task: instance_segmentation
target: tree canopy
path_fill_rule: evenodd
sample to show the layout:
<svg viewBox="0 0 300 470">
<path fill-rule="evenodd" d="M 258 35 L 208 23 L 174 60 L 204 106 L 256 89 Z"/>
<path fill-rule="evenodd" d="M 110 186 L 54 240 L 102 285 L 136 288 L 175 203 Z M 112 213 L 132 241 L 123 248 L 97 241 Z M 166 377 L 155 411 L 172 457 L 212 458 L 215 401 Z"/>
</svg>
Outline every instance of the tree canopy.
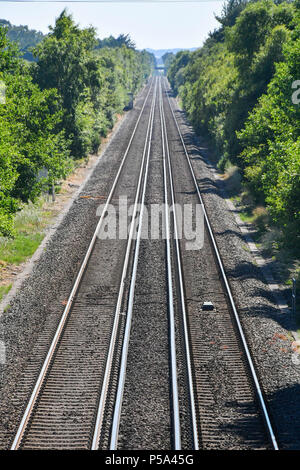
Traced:
<svg viewBox="0 0 300 470">
<path fill-rule="evenodd" d="M 137 93 L 153 69 L 154 57 L 144 51 L 140 52 L 135 50 L 129 36 L 122 36 L 117 45 L 97 48 L 98 42 L 94 28 L 80 28 L 69 14 L 64 10 L 50 29 L 49 34 L 42 37 L 35 31 L 36 46 L 31 50 L 36 62 L 27 63 L 20 58 L 22 55 L 17 43 L 9 40 L 9 28 L 18 37 L 16 30 L 2 20 L 0 27 L 0 81 L 5 87 L 5 103 L 0 102 L 0 234 L 13 235 L 13 216 L 20 206 L 20 202 L 34 201 L 43 189 L 65 177 L 72 167 L 74 159 L 86 157 L 90 153 L 98 150 L 101 139 L 114 124 L 116 114 L 121 113 L 128 100 L 128 92 Z M 30 32 L 22 27 L 22 32 Z"/>
<path fill-rule="evenodd" d="M 270 0 L 249 1 L 243 0 L 229 0 L 225 5 L 221 15 L 217 18 L 221 25 L 219 29 L 213 32 L 201 48 L 193 52 L 177 54 L 169 67 L 168 76 L 175 93 L 179 93 L 184 107 L 197 132 L 208 135 L 223 164 L 228 160 L 238 165 L 256 200 L 266 204 L 274 221 L 282 227 L 289 227 L 289 232 L 295 234 L 289 238 L 294 241 L 300 227 L 299 197 L 300 185 L 300 105 L 291 100 L 300 76 L 300 2 L 274 2 Z"/>
</svg>

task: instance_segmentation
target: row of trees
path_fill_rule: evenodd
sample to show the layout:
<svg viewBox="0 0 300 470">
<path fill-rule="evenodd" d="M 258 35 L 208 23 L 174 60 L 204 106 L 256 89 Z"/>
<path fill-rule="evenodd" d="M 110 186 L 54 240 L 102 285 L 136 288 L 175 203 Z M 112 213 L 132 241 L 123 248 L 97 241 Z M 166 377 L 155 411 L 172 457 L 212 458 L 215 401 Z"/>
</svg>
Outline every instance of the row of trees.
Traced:
<svg viewBox="0 0 300 470">
<path fill-rule="evenodd" d="M 208 134 L 221 159 L 221 166 L 230 161 L 239 166 L 244 178 L 258 202 L 266 204 L 275 223 L 289 229 L 289 239 L 295 241 L 300 227 L 300 106 L 295 87 L 299 88 L 300 70 L 300 1 L 288 2 L 274 2 L 270 0 L 229 0 L 223 9 L 223 13 L 218 19 L 221 24 L 220 28 L 211 33 L 203 47 L 191 53 L 179 52 L 169 65 L 168 76 L 173 88 L 180 95 L 184 107 L 197 132 Z"/>
<path fill-rule="evenodd" d="M 0 27 L 0 80 L 6 87 L 5 104 L 0 104 L 0 233 L 10 236 L 13 232 L 13 216 L 22 201 L 34 200 L 44 188 L 64 177 L 72 167 L 72 162 L 76 159 L 84 157 L 98 149 L 101 139 L 113 125 L 117 113 L 121 113 L 128 100 L 128 92 L 136 93 L 151 72 L 153 66 L 154 58 L 146 52 L 139 52 L 125 44 L 109 50 L 107 47 L 95 48 L 99 45 L 94 28 L 80 29 L 74 22 L 71 16 L 63 11 L 48 35 L 32 49 L 36 62 L 29 63 L 20 58 L 20 52 L 16 44 L 8 40 L 6 27 Z"/>
<path fill-rule="evenodd" d="M 20 26 L 13 25 L 8 21 L 0 18 L 0 27 L 5 27 L 7 36 L 9 40 L 17 43 L 19 47 L 22 57 L 27 60 L 31 61 L 35 60 L 31 52 L 31 48 L 36 45 L 43 40 L 44 36 L 42 32 L 30 29 L 25 25 L 18 25 Z"/>
</svg>

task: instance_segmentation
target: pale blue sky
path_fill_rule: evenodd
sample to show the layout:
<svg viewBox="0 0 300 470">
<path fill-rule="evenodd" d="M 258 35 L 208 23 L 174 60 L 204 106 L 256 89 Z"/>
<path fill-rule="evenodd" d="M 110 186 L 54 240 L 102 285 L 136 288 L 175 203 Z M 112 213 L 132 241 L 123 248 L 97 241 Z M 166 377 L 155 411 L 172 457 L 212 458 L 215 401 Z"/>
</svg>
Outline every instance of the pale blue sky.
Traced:
<svg viewBox="0 0 300 470">
<path fill-rule="evenodd" d="M 129 33 L 136 44 L 138 48 L 176 48 L 199 47 L 209 32 L 219 25 L 214 17 L 214 13 L 219 14 L 222 9 L 223 1 L 179 2 L 167 2 L 163 3 L 147 2 L 124 2 L 98 3 L 87 3 L 83 2 L 77 3 L 52 2 L 44 3 L 7 2 L 0 0 L 0 17 L 8 20 L 14 24 L 26 24 L 31 28 L 47 32 L 49 24 L 53 24 L 56 18 L 66 5 L 69 12 L 73 14 L 75 21 L 82 26 L 92 25 L 97 28 L 98 36 L 102 38 L 111 35 L 117 36 L 121 33 Z"/>
</svg>

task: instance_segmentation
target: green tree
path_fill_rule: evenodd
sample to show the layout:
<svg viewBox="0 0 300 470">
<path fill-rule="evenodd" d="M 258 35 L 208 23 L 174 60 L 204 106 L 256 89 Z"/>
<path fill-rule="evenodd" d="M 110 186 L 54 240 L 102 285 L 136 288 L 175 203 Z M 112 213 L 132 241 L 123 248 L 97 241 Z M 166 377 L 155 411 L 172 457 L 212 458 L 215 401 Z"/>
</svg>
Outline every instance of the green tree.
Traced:
<svg viewBox="0 0 300 470">
<path fill-rule="evenodd" d="M 0 75 L 1 85 L 5 84 L 6 92 L 5 103 L 0 102 L 0 234 L 12 235 L 14 214 L 18 209 L 21 202 L 34 201 L 43 189 L 48 189 L 50 185 L 65 177 L 72 165 L 71 158 L 83 157 L 91 151 L 98 151 L 101 136 L 105 136 L 114 123 L 116 114 L 121 113 L 128 100 L 128 93 L 137 93 L 153 69 L 154 57 L 145 51 L 136 51 L 129 35 L 121 35 L 117 40 L 117 47 L 104 47 L 96 49 L 97 42 L 94 28 L 80 29 L 73 21 L 72 17 L 63 11 L 50 32 L 34 49 L 36 63 L 30 65 L 23 60 L 17 45 L 19 32 L 23 39 L 33 40 L 27 27 L 14 28 L 10 24 L 0 25 Z M 13 44 L 8 38 L 9 27 L 15 35 Z"/>
<path fill-rule="evenodd" d="M 268 87 L 267 93 L 261 97 L 258 104 L 250 115 L 243 130 L 237 135 L 243 148 L 241 155 L 245 166 L 245 175 L 255 194 L 265 200 L 275 221 L 284 225 L 292 224 L 295 230 L 300 228 L 300 213 L 299 202 L 300 180 L 300 105 L 292 103 L 293 83 L 300 75 L 300 38 L 295 41 L 290 41 L 284 48 L 285 61 L 277 64 L 275 74 Z"/>
<path fill-rule="evenodd" d="M 197 132 L 208 135 L 223 165 L 229 160 L 238 165 L 248 186 L 259 203 L 266 204 L 274 222 L 285 229 L 292 244 L 296 242 L 300 226 L 299 204 L 300 172 L 300 105 L 292 102 L 293 84 L 300 80 L 300 1 L 288 2 L 265 0 L 247 2 L 230 0 L 226 5 L 220 18 L 221 28 L 212 34 L 201 48 L 188 55 L 186 63 L 182 64 L 182 56 L 177 54 L 169 69 L 168 76 L 175 92 L 179 94 L 189 118 Z"/>
<path fill-rule="evenodd" d="M 7 34 L 7 38 L 12 42 L 17 43 L 22 57 L 32 62 L 33 58 L 32 54 L 30 51 L 31 47 L 33 47 L 41 41 L 44 37 L 43 33 L 30 29 L 26 26 L 21 25 L 19 26 L 12 25 L 9 21 L 0 19 L 0 26 L 5 27 Z"/>
<path fill-rule="evenodd" d="M 167 71 L 169 69 L 172 63 L 175 58 L 175 55 L 171 52 L 167 52 L 162 56 L 162 60 Z"/>
<path fill-rule="evenodd" d="M 56 88 L 61 99 L 64 112 L 61 129 L 65 129 L 67 138 L 70 142 L 70 147 L 72 155 L 77 158 L 86 155 L 91 148 L 86 145 L 85 135 L 88 130 L 84 127 L 78 127 L 79 122 L 83 126 L 85 121 L 76 119 L 81 100 L 86 96 L 86 88 L 100 89 L 99 62 L 93 51 L 96 44 L 95 30 L 91 28 L 81 29 L 74 23 L 72 17 L 64 10 L 56 21 L 48 36 L 34 49 L 34 55 L 38 58 L 34 75 L 36 81 L 42 89 Z M 89 119 L 86 124 L 90 124 Z"/>
</svg>

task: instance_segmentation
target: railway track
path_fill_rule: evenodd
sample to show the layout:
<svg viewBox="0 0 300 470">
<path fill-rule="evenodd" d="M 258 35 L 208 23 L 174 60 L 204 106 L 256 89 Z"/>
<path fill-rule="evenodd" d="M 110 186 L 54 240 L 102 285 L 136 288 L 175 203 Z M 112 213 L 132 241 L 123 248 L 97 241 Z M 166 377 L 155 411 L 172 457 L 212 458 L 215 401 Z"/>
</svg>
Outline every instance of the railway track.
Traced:
<svg viewBox="0 0 300 470">
<path fill-rule="evenodd" d="M 169 135 L 177 135 L 177 142 L 172 146 L 173 163 L 177 176 L 184 167 L 189 169 L 184 174 L 189 173 L 190 181 L 186 181 L 186 193 L 191 200 L 191 194 L 202 207 L 205 221 L 205 242 L 202 250 L 187 252 L 182 256 L 185 282 L 190 339 L 193 357 L 193 369 L 195 394 L 197 398 L 198 424 L 200 429 L 202 448 L 231 448 L 272 448 L 277 450 L 278 446 L 265 400 L 259 382 L 227 277 L 197 182 L 191 161 L 170 100 L 170 91 L 164 79 L 164 89 L 169 127 Z M 214 312 L 206 311 L 194 306 L 198 302 L 213 300 Z M 183 194 L 183 189 L 175 177 L 174 185 L 177 195 Z M 178 159 L 178 144 L 185 159 Z M 227 433 L 232 433 L 231 438 L 227 440 Z M 207 278 L 203 279 L 203 272 Z M 198 271 L 199 276 L 194 275 Z"/>
<path fill-rule="evenodd" d="M 12 449 L 148 449 L 278 448 L 271 422 L 230 288 L 188 154 L 169 95 L 168 83 L 161 77 L 155 77 L 152 81 L 97 226 L 59 324 L 12 444 Z M 204 247 L 200 250 L 185 251 L 186 240 L 179 237 L 180 224 L 175 211 L 169 213 L 168 206 L 178 204 L 182 207 L 187 203 L 200 204 L 203 210 L 205 224 Z M 105 224 L 109 205 L 116 204 L 118 197 L 126 195 L 133 207 L 128 237 L 123 240 L 99 240 L 98 235 Z M 165 240 L 144 240 L 143 230 L 148 222 L 144 209 L 156 203 L 164 204 Z M 205 300 L 213 301 L 214 311 L 208 312 L 200 308 Z M 112 252 L 117 252 L 119 261 L 115 266 L 110 265 Z"/>
<path fill-rule="evenodd" d="M 111 338 L 121 326 L 124 318 L 121 314 L 122 304 L 120 300 L 126 286 L 124 282 L 124 272 L 117 266 L 113 267 L 121 272 L 115 276 L 109 276 L 112 270 L 110 264 L 112 251 L 117 250 L 124 259 L 124 265 L 129 262 L 127 241 L 110 240 L 102 244 L 97 235 L 103 224 L 108 206 L 120 196 L 127 195 L 129 199 L 137 201 L 139 195 L 138 190 L 144 169 L 143 160 L 140 158 L 140 170 L 136 176 L 137 158 L 140 151 L 144 158 L 148 140 L 149 128 L 151 121 L 155 83 L 151 84 L 114 181 L 101 216 L 78 274 L 66 306 L 25 411 L 12 445 L 12 449 L 25 448 L 35 449 L 52 448 L 89 448 L 95 431 L 95 413 L 99 397 L 102 392 L 102 381 L 105 387 L 105 373 L 109 358 L 107 354 Z M 119 278 L 119 285 L 114 285 L 115 277 Z M 133 218 L 132 225 L 136 224 Z"/>
</svg>

